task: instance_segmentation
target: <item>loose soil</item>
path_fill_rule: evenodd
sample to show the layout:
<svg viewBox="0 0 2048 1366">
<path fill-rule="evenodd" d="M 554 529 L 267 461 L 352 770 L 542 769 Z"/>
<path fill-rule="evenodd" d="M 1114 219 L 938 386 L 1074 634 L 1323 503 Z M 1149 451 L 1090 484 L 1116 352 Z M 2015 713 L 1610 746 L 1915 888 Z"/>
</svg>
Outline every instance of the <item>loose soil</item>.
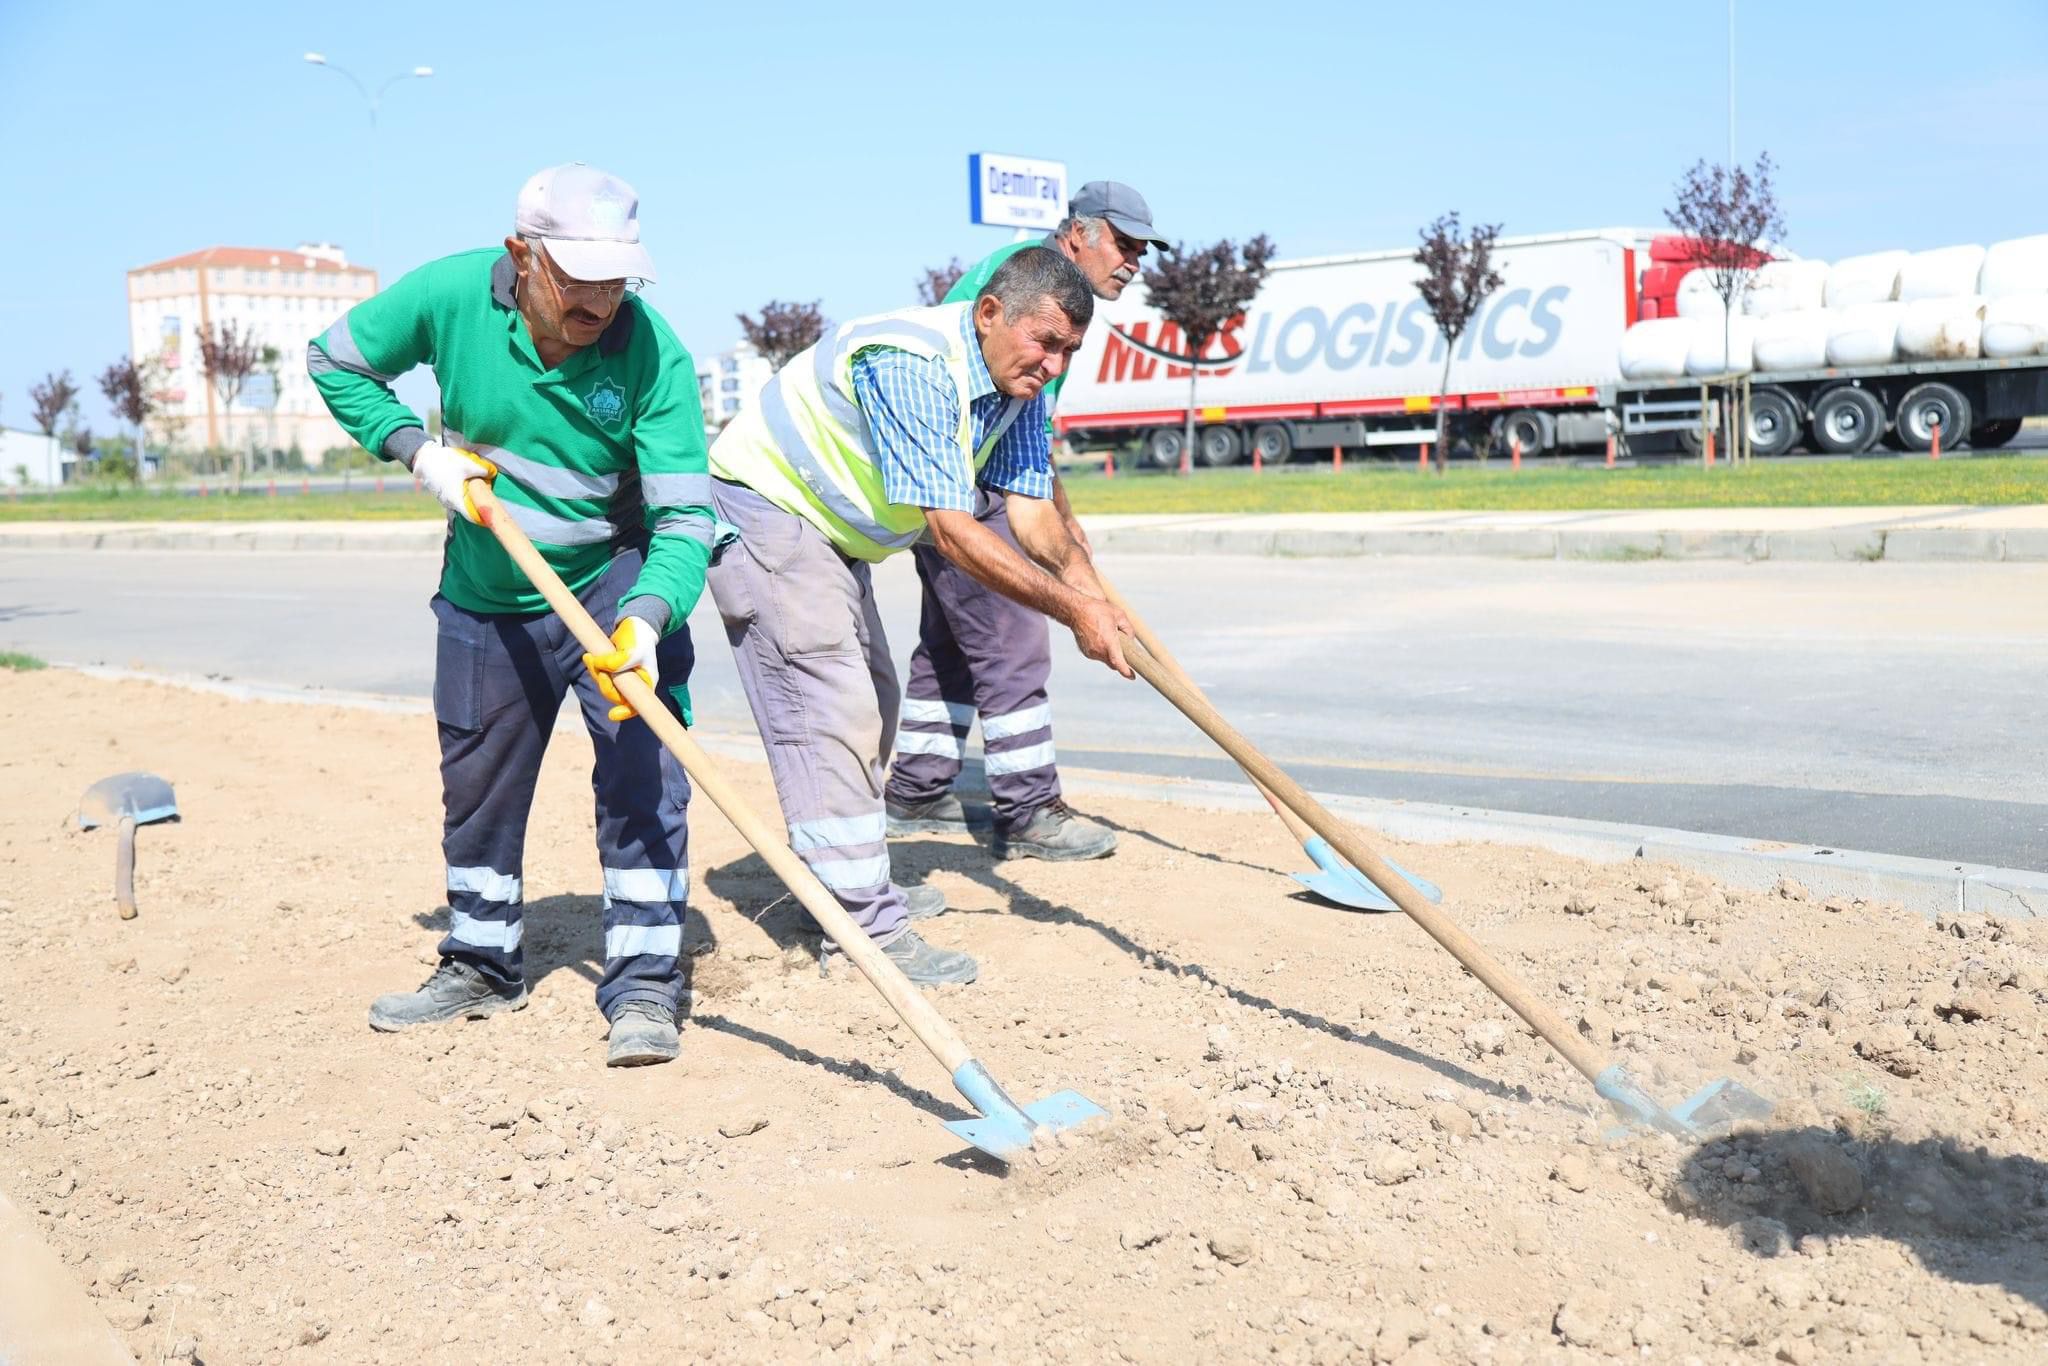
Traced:
<svg viewBox="0 0 2048 1366">
<path fill-rule="evenodd" d="M 1725 1073 L 1780 1102 L 1769 1125 L 1699 1147 L 1614 1133 L 1586 1086 L 1404 917 L 1348 914 L 1293 896 L 1285 873 L 1306 863 L 1273 820 L 1129 800 L 1085 803 L 1125 832 L 1108 863 L 993 863 L 966 838 L 898 842 L 898 879 L 930 878 L 953 903 L 927 937 L 981 957 L 982 981 L 934 997 L 1014 1095 L 1078 1088 L 1113 1118 L 1006 1171 L 958 1144 L 938 1121 L 966 1115 L 938 1067 L 855 976 L 821 976 L 802 917 L 707 802 L 693 820 L 692 1008 L 678 1065 L 608 1073 L 591 991 L 600 947 L 585 742 L 558 735 L 528 832 L 530 1009 L 481 1022 L 382 1037 L 364 1025 L 369 998 L 424 978 L 442 919 L 434 735 L 427 719 L 251 702 L 54 672 L 0 676 L 0 1178 L 144 1362 L 944 1360 L 1074 1362 L 2041 1361 L 2048 1346 L 2048 1171 L 2041 1126 L 2048 1002 L 2042 922 L 1923 921 L 1894 907 L 1727 890 L 1663 865 L 1599 866 L 1508 847 L 1388 845 L 1485 944 L 1667 1099 Z M 110 895 L 111 837 L 66 820 L 90 781 L 132 767 L 172 778 L 185 820 L 140 832 L 139 920 L 118 921 Z M 762 770 L 735 765 L 753 799 L 773 810 Z"/>
</svg>

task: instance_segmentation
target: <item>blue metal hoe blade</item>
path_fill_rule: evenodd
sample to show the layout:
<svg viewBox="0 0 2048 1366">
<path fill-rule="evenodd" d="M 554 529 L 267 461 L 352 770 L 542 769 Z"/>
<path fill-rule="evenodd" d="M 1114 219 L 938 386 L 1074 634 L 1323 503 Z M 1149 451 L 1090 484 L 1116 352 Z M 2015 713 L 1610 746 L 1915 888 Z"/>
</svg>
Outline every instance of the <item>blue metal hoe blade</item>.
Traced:
<svg viewBox="0 0 2048 1366">
<path fill-rule="evenodd" d="M 1711 1083 L 1674 1108 L 1673 1114 L 1698 1133 L 1717 1133 L 1743 1122 L 1768 1119 L 1776 1107 L 1768 1099 L 1726 1077 Z"/>
<path fill-rule="evenodd" d="M 1616 1063 L 1606 1068 L 1595 1082 L 1596 1091 L 1629 1123 L 1696 1140 L 1711 1138 L 1742 1122 L 1766 1120 L 1776 1108 L 1768 1099 L 1729 1078 L 1716 1080 L 1670 1111 L 1661 1106 Z"/>
<path fill-rule="evenodd" d="M 976 1148 L 1006 1163 L 1030 1150 L 1037 1132 L 1071 1129 L 1108 1113 L 1102 1108 L 1071 1090 L 1057 1092 L 1026 1107 L 1018 1107 L 978 1061 L 970 1060 L 957 1070 L 952 1078 L 961 1095 L 982 1114 L 979 1118 L 946 1122 L 945 1127 Z"/>
<path fill-rule="evenodd" d="M 1359 909 L 1386 911 L 1397 909 L 1392 900 L 1337 855 L 1324 839 L 1316 835 L 1304 844 L 1304 850 L 1320 869 L 1318 873 L 1297 873 L 1292 876 L 1314 894 L 1334 904 Z M 1436 885 L 1416 876 L 1389 860 L 1389 866 L 1433 903 L 1442 901 L 1442 892 Z"/>
</svg>

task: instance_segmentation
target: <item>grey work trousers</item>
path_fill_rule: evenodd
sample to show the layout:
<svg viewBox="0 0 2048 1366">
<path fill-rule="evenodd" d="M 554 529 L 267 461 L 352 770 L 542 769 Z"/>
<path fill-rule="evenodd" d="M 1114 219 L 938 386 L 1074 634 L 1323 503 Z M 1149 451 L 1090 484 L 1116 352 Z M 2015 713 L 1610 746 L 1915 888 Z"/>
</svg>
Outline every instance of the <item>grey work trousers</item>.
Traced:
<svg viewBox="0 0 2048 1366">
<path fill-rule="evenodd" d="M 768 759 L 792 847 L 861 927 L 878 943 L 890 943 L 906 929 L 903 893 L 891 882 L 883 797 L 885 766 L 897 726 L 900 694 L 873 592 L 870 565 L 844 556 L 814 527 L 743 486 L 720 480 L 713 483 L 713 509 L 741 535 L 716 553 L 707 575 Z"/>
</svg>

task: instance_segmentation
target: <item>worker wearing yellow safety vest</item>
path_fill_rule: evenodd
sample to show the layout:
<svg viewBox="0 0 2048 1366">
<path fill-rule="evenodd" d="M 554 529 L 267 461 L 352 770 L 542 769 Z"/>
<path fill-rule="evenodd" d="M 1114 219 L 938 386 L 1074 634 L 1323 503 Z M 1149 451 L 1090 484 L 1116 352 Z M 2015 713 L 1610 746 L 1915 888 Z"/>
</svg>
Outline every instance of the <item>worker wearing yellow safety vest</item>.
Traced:
<svg viewBox="0 0 2048 1366">
<path fill-rule="evenodd" d="M 1034 247 L 1003 263 L 972 302 L 904 310 L 846 323 L 786 364 L 712 445 L 713 509 L 740 537 L 717 551 L 708 575 L 770 763 L 792 846 L 881 948 L 916 982 L 972 982 L 978 969 L 971 956 L 930 946 L 908 923 L 944 909 L 936 888 L 902 888 L 891 881 L 882 786 L 899 714 L 900 692 L 873 594 L 871 565 L 927 536 L 938 552 L 989 587 L 1070 627 L 1082 653 L 1131 678 L 1117 641 L 1128 620 L 1107 602 L 1087 556 L 1055 506 L 1043 387 L 1066 370 L 1093 314 L 1089 280 L 1058 252 Z M 977 489 L 1002 493 L 1017 546 L 1047 574 L 975 519 Z"/>
</svg>

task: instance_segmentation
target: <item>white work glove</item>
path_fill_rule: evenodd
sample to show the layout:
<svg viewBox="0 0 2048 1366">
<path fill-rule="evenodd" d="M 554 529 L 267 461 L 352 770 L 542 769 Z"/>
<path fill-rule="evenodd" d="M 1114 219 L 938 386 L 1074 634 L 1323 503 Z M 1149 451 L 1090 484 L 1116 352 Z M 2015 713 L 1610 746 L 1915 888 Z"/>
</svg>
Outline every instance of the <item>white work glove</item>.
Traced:
<svg viewBox="0 0 2048 1366">
<path fill-rule="evenodd" d="M 469 451 L 428 441 L 416 449 L 411 469 L 426 490 L 432 493 L 449 512 L 473 524 L 482 524 L 465 486 L 470 479 L 482 477 L 487 482 L 493 482 L 499 471 L 493 463 Z"/>
<path fill-rule="evenodd" d="M 608 717 L 615 723 L 637 716 L 637 710 L 620 694 L 614 674 L 637 672 L 651 691 L 659 678 L 655 652 L 660 636 L 648 622 L 640 617 L 626 616 L 619 620 L 610 637 L 614 649 L 607 654 L 586 653 L 582 659 L 593 676 L 603 697 L 613 704 Z"/>
</svg>

